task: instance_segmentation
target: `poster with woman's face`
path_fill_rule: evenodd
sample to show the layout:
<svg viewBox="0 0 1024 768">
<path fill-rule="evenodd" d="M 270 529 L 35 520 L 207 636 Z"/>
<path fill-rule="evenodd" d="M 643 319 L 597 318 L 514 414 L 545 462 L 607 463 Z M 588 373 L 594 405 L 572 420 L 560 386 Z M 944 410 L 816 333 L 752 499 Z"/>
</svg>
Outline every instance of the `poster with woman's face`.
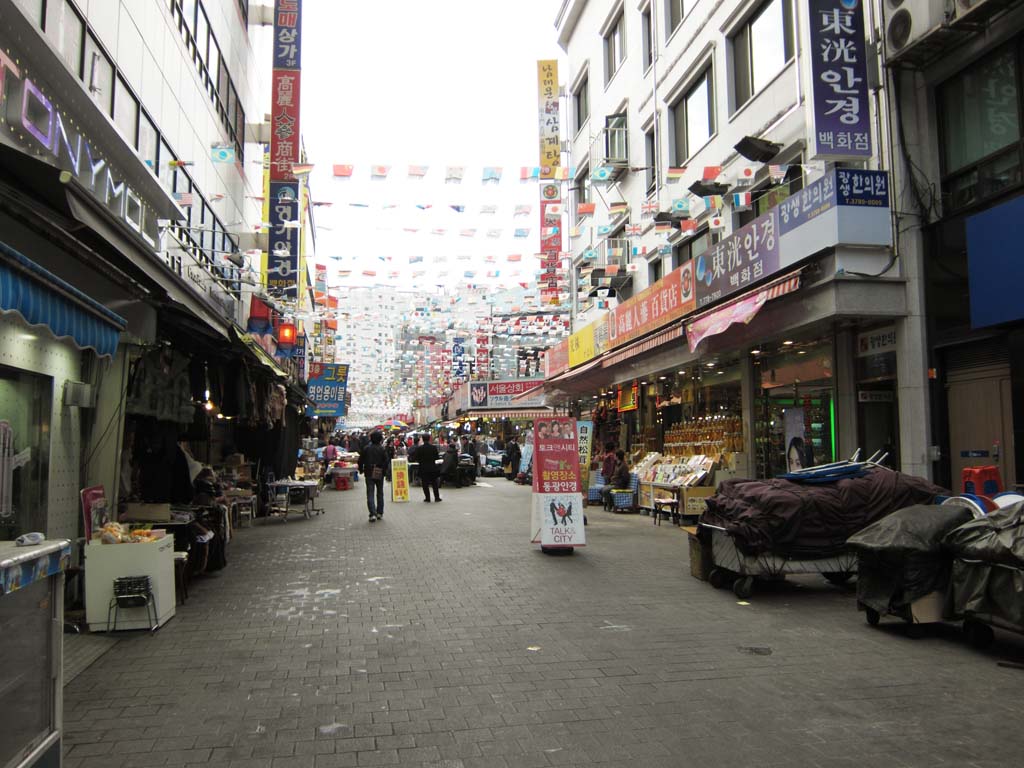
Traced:
<svg viewBox="0 0 1024 768">
<path fill-rule="evenodd" d="M 807 455 L 804 425 L 804 409 L 800 407 L 786 409 L 784 413 L 785 444 L 786 450 L 785 464 L 787 473 L 797 471 L 811 465 L 807 460 Z"/>
</svg>

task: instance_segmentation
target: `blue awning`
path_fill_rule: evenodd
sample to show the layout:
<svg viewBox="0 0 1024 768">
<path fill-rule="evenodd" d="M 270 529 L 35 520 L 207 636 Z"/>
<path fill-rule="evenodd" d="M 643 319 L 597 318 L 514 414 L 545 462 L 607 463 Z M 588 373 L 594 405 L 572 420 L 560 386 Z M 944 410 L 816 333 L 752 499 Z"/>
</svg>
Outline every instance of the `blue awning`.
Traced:
<svg viewBox="0 0 1024 768">
<path fill-rule="evenodd" d="M 68 339 L 81 349 L 92 349 L 100 356 L 111 356 L 115 355 L 120 333 L 126 328 L 126 321 L 74 287 L 0 241 L 0 313 L 16 312 L 31 326 L 45 326 L 57 339 Z"/>
</svg>

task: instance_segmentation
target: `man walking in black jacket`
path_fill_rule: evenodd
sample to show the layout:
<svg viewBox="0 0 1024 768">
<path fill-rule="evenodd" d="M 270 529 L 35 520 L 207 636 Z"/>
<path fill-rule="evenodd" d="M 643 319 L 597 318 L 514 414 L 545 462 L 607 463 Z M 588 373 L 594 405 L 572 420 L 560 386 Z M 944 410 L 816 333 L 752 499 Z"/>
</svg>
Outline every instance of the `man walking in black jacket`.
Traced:
<svg viewBox="0 0 1024 768">
<path fill-rule="evenodd" d="M 384 479 L 387 473 L 390 461 L 387 451 L 382 444 L 384 435 L 379 431 L 374 431 L 370 437 L 370 443 L 360 453 L 358 463 L 358 470 L 363 476 L 366 482 L 367 506 L 371 523 L 383 518 L 384 512 Z"/>
<path fill-rule="evenodd" d="M 439 456 L 436 446 L 432 444 L 430 434 L 425 434 L 421 445 L 416 448 L 414 458 L 418 465 L 418 472 L 424 495 L 424 502 L 431 502 L 430 492 L 432 488 L 435 502 L 440 502 L 441 498 L 439 494 L 440 469 L 437 463 Z"/>
</svg>

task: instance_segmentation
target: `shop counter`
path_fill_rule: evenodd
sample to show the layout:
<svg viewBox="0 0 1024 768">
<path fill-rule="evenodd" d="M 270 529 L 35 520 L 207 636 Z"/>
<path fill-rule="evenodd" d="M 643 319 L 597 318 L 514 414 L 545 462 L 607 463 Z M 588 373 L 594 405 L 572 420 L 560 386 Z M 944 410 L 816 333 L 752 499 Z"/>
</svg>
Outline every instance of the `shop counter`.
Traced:
<svg viewBox="0 0 1024 768">
<path fill-rule="evenodd" d="M 32 766 L 59 766 L 61 759 L 63 639 L 63 595 L 64 573 L 70 560 L 70 542 L 66 540 L 47 540 L 35 546 L 17 547 L 10 541 L 0 541 L 0 632 L 3 661 L 0 665 L 0 712 L 4 713 L 0 734 L 0 765 L 21 768 Z"/>
<path fill-rule="evenodd" d="M 114 580 L 120 577 L 149 576 L 156 610 L 156 626 L 161 626 L 175 615 L 174 537 L 168 536 L 151 542 L 104 544 L 92 540 L 85 549 L 86 619 L 91 631 L 108 631 L 108 611 L 113 593 Z M 152 623 L 146 607 L 121 608 L 117 618 L 117 630 L 150 629 Z"/>
</svg>

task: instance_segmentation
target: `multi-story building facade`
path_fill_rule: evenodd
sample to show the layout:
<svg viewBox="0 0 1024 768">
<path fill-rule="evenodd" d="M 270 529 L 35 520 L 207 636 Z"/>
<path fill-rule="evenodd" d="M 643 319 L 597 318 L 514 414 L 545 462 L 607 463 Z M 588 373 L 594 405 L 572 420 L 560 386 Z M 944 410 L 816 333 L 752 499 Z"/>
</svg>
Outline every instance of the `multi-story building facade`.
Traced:
<svg viewBox="0 0 1024 768">
<path fill-rule="evenodd" d="M 915 405 L 900 400 L 900 408 L 913 407 L 919 415 L 915 428 L 929 435 L 937 480 L 959 491 L 964 468 L 974 465 L 997 465 L 1005 488 L 1014 489 L 1024 460 L 1024 312 L 1018 293 L 1024 270 L 1018 257 L 1017 230 L 1024 208 L 1024 175 L 1021 152 L 1022 67 L 1024 47 L 1024 3 L 977 0 L 950 0 L 946 2 L 902 2 L 878 0 L 879 40 L 884 42 L 885 71 L 892 126 L 894 186 L 901 194 L 896 205 L 899 261 L 908 279 L 908 325 L 918 344 L 928 395 Z"/>
<path fill-rule="evenodd" d="M 574 337 L 545 388 L 585 404 L 618 395 L 620 406 L 615 436 L 637 450 L 663 444 L 666 432 L 700 420 L 728 417 L 735 428 L 728 440 L 740 474 L 771 477 L 795 461 L 820 463 L 852 455 L 858 446 L 911 473 L 931 474 L 928 445 L 920 427 L 928 382 L 906 290 L 914 278 L 893 252 L 888 189 L 889 136 L 876 32 L 878 17 L 872 4 L 817 0 L 652 0 L 633 4 L 606 0 L 564 0 L 555 19 L 558 38 L 568 57 L 567 99 L 570 165 L 577 169 L 569 207 L 570 224 L 581 229 L 571 245 L 578 300 Z M 581 212 L 580 204 L 593 204 L 593 213 Z"/>
<path fill-rule="evenodd" d="M 113 501 L 118 491 L 128 395 L 136 360 L 162 346 L 211 369 L 236 355 L 260 364 L 232 334 L 245 323 L 255 264 L 237 238 L 260 221 L 261 151 L 246 139 L 247 116 L 262 115 L 270 62 L 256 62 L 252 38 L 262 34 L 244 0 L 0 0 L 0 103 L 0 228 L 4 249 L 5 284 L 20 289 L 5 294 L 3 310 L 18 312 L 0 317 L 4 351 L 0 375 L 9 386 L 0 400 L 0 420 L 8 420 L 15 450 L 28 457 L 17 482 L 4 475 L 16 497 L 0 517 L 13 530 L 42 530 L 55 537 L 78 535 L 80 488 L 102 484 Z M 217 388 L 199 380 L 193 386 L 211 403 Z M 40 302 L 25 304 L 28 287 Z"/>
</svg>

